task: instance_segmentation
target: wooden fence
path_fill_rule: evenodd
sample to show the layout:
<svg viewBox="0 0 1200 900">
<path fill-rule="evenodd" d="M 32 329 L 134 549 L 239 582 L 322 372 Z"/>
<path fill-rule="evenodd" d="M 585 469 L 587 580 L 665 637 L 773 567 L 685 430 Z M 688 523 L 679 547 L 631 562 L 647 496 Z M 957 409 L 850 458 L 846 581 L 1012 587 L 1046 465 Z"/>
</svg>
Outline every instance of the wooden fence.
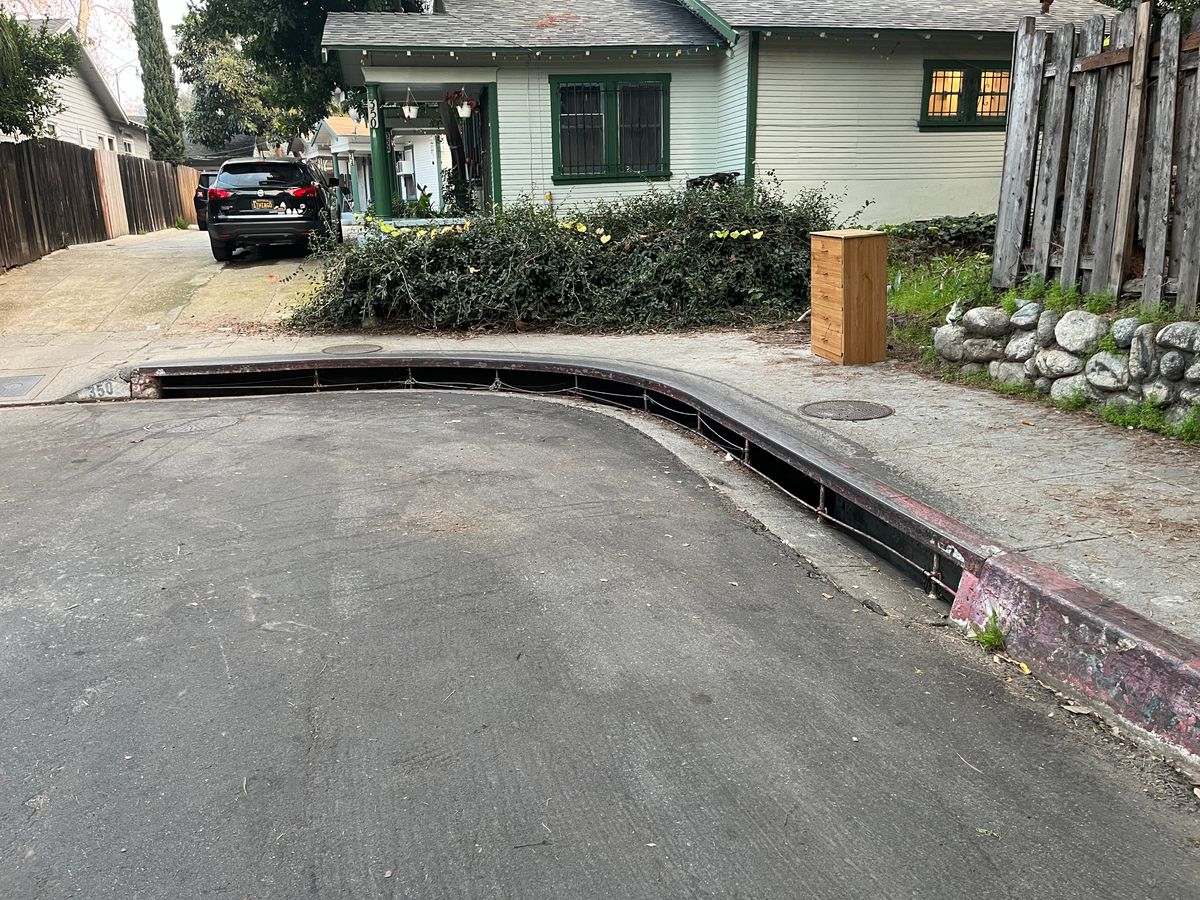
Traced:
<svg viewBox="0 0 1200 900">
<path fill-rule="evenodd" d="M 50 140 L 42 142 L 0 143 L 0 270 L 24 264 L 72 244 L 102 241 L 126 234 L 173 228 L 178 218 L 195 225 L 195 215 L 192 197 L 199 177 L 195 169 L 101 150 L 93 150 L 65 142 Z"/>
<path fill-rule="evenodd" d="M 1037 31 L 1034 17 L 1023 19 L 1016 37 L 992 280 L 997 288 L 1008 288 L 1030 275 L 1057 278 L 1065 289 L 1077 284 L 1085 291 L 1140 294 L 1148 309 L 1176 294 L 1177 313 L 1184 318 L 1195 316 L 1200 279 L 1200 12 L 1185 35 L 1178 13 L 1169 13 L 1156 26 L 1152 0 L 1147 0 L 1114 17 L 1106 40 L 1106 19 L 1099 15 L 1078 30 L 1067 24 L 1050 33 Z"/>
</svg>

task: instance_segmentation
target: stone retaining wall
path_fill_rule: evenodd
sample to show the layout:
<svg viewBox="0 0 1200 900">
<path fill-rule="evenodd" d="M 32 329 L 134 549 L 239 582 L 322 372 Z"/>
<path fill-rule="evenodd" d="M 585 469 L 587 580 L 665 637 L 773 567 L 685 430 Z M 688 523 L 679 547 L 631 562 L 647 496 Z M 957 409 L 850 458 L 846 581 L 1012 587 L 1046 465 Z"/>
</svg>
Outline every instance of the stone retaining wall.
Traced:
<svg viewBox="0 0 1200 900">
<path fill-rule="evenodd" d="M 1167 420 L 1177 424 L 1194 404 L 1200 404 L 1200 322 L 1142 323 L 1138 318 L 1110 318 L 1077 309 L 1063 314 L 1043 308 L 1040 302 L 1025 303 L 1011 316 L 999 307 L 977 307 L 934 331 L 934 348 L 939 358 L 959 366 L 964 373 L 986 372 L 992 379 L 1010 385 L 1025 385 L 1058 400 L 1080 398 L 1093 403 L 1130 405 L 1147 401 L 1164 410 Z"/>
</svg>

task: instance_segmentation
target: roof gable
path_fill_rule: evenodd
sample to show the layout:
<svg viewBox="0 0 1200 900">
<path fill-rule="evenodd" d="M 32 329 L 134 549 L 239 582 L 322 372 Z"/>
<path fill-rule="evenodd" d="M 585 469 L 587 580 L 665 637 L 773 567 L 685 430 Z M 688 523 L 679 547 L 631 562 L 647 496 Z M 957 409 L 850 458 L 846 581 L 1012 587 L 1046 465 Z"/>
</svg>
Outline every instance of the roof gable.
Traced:
<svg viewBox="0 0 1200 900">
<path fill-rule="evenodd" d="M 919 30 L 981 32 L 1015 32 L 1020 19 L 1025 16 L 1037 16 L 1039 28 L 1052 28 L 1069 23 L 1079 24 L 1098 14 L 1114 15 L 1116 10 L 1093 0 L 1054 0 L 1049 14 L 1041 15 L 1041 0 L 698 0 L 731 26 L 742 29 L 798 28 Z"/>
<path fill-rule="evenodd" d="M 444 13 L 425 14 L 388 12 L 368 13 L 331 13 L 327 15 L 322 44 L 328 47 L 486 49 L 522 50 L 566 47 L 579 48 L 623 46 L 700 46 L 719 43 L 722 38 L 700 18 L 673 0 L 503 0 L 446 0 Z"/>
<path fill-rule="evenodd" d="M 112 90 L 103 76 L 96 61 L 84 43 L 80 41 L 70 20 L 61 18 L 22 20 L 29 26 L 35 28 L 41 27 L 43 23 L 49 32 L 56 34 L 70 33 L 74 37 L 81 51 L 76 67 L 78 74 L 87 85 L 95 98 L 112 120 L 119 125 L 132 125 L 136 127 L 144 127 L 139 123 L 133 122 L 120 105 Z"/>
</svg>

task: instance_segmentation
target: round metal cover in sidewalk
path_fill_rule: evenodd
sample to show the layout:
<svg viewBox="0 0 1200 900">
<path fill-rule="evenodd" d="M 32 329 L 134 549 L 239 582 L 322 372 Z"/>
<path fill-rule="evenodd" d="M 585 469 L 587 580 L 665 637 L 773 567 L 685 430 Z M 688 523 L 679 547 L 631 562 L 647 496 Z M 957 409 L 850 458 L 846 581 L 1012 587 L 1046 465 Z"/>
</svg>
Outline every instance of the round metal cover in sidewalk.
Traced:
<svg viewBox="0 0 1200 900">
<path fill-rule="evenodd" d="M 886 405 L 869 401 L 857 400 L 832 400 L 811 403 L 802 407 L 800 411 L 805 415 L 816 418 L 841 421 L 862 421 L 882 418 L 894 414 L 894 409 Z"/>
<path fill-rule="evenodd" d="M 342 344 L 324 348 L 321 352 L 325 354 L 339 356 L 351 356 L 363 354 L 379 352 L 383 349 L 381 345 L 373 344 Z"/>
</svg>

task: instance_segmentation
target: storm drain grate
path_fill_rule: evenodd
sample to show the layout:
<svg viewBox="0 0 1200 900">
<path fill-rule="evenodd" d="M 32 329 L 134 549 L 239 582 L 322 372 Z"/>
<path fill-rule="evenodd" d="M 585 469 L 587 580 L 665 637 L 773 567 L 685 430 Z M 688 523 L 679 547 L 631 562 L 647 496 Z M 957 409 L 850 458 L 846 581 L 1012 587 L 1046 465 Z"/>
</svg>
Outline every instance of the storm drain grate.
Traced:
<svg viewBox="0 0 1200 900">
<path fill-rule="evenodd" d="M 869 401 L 855 400 L 832 400 L 812 403 L 803 406 L 800 411 L 805 415 L 815 418 L 840 421 L 862 421 L 883 418 L 894 414 L 895 410 L 886 405 Z"/>
<path fill-rule="evenodd" d="M 383 349 L 381 345 L 364 343 L 362 344 L 343 344 L 331 346 L 323 349 L 321 352 L 328 355 L 339 356 L 352 356 L 378 352 Z"/>
</svg>

